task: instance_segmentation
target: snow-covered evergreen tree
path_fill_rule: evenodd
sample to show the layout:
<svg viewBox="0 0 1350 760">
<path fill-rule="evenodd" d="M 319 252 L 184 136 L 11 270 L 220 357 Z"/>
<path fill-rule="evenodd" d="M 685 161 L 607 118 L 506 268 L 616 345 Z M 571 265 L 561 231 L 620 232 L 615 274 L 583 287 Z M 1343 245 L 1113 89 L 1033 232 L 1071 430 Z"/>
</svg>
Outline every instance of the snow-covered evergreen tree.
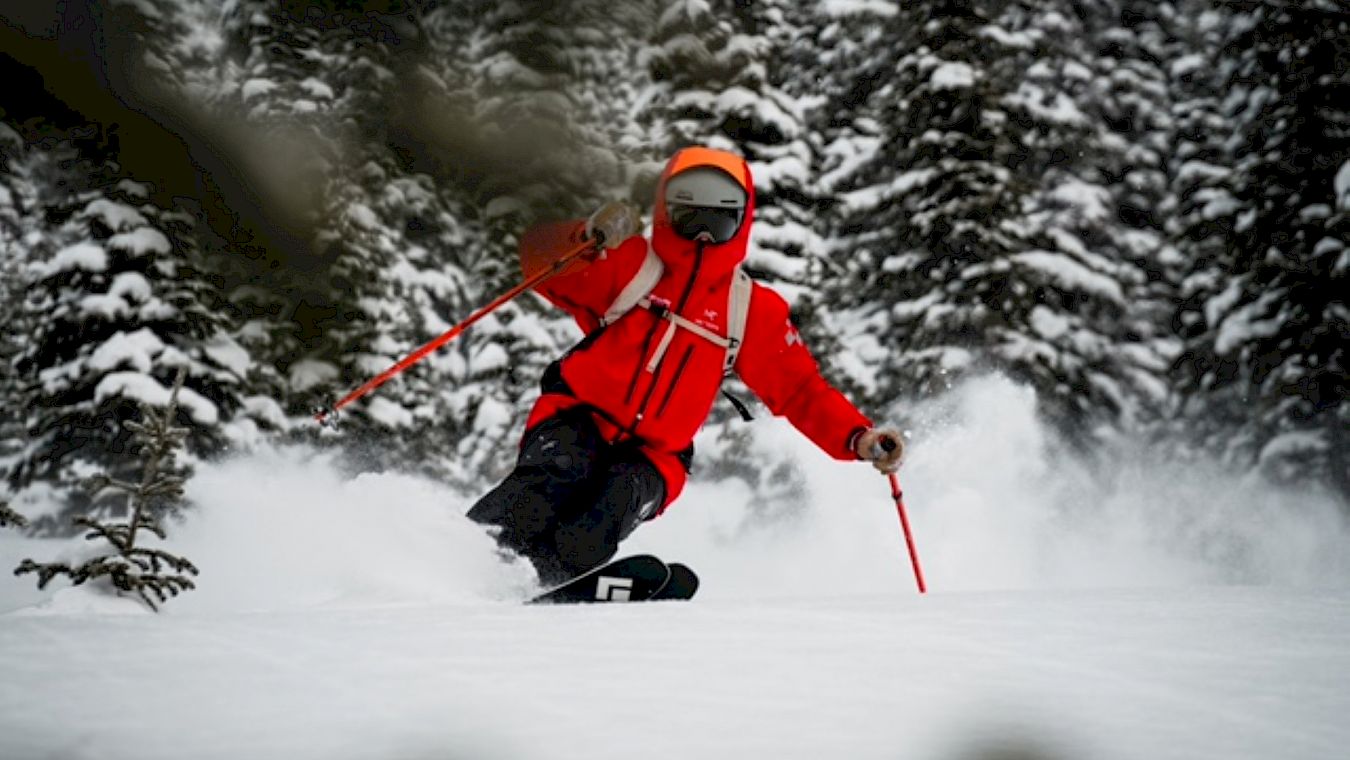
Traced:
<svg viewBox="0 0 1350 760">
<path fill-rule="evenodd" d="M 1162 401 L 1155 376 L 1163 367 L 1147 310 L 1159 315 L 1146 272 L 1161 245 L 1147 230 L 1147 219 L 1128 220 L 1120 204 L 1134 199 L 1115 190 L 1122 181 L 1147 187 L 1158 179 L 1150 174 L 1149 125 L 1140 121 L 1121 134 L 1109 119 L 1134 110 L 1127 118 L 1147 115 L 1119 89 L 1102 87 L 1092 67 L 1104 65 L 1120 78 L 1127 61 L 1103 61 L 1092 48 L 1094 25 L 1113 16 L 1101 14 L 1103 3 L 1025 0 L 1008 4 L 997 24 L 1024 44 L 1000 62 L 1009 72 L 1013 90 L 1001 99 L 1016 127 L 1007 166 L 1015 173 L 1014 185 L 1026 188 L 1017 225 L 1031 246 L 1010 256 L 1010 296 L 1001 309 L 1010 331 L 994 351 L 1014 376 L 1025 378 L 1038 390 L 1045 413 L 1059 429 L 1077 438 L 1102 426 L 1116 426 L 1134 417 L 1142 405 L 1151 407 Z M 1126 77 L 1117 87 L 1133 86 Z"/>
<path fill-rule="evenodd" d="M 837 275 L 822 283 L 839 315 L 837 329 L 857 360 L 848 366 L 854 384 L 873 402 L 940 391 L 947 386 L 948 374 L 968 368 L 980 359 L 972 350 L 996 339 L 990 333 L 999 317 L 1000 303 L 982 304 L 978 297 L 996 298 L 1004 280 L 1007 255 L 1025 248 L 1017 230 L 1005 224 L 1017 211 L 1018 194 L 1010 187 L 1011 174 L 1003 159 L 1011 143 L 1009 119 L 997 101 L 1007 86 L 992 79 L 988 66 L 1018 41 L 1005 32 L 995 36 L 984 32 L 992 23 L 984 4 L 928 2 L 909 5 L 886 22 L 884 37 L 869 39 L 870 57 L 862 59 L 852 90 L 844 96 L 859 113 L 849 115 L 849 131 L 832 139 L 829 149 L 837 164 L 828 175 L 835 202 L 831 240 Z M 984 287 L 972 281 L 983 275 Z"/>
<path fill-rule="evenodd" d="M 33 192 L 31 186 L 19 172 L 25 149 L 23 138 L 7 124 L 0 122 L 0 323 L 6 326 L 0 333 L 0 470 L 7 468 L 7 459 L 18 450 L 22 439 L 22 421 L 17 373 L 14 369 L 14 361 L 21 349 L 25 327 L 21 318 L 19 282 L 24 237 L 31 226 L 26 207 L 31 203 Z"/>
<path fill-rule="evenodd" d="M 240 408 L 239 387 L 248 357 L 228 337 L 215 294 L 201 276 L 201 253 L 196 247 L 191 216 L 156 205 L 147 186 L 115 176 L 116 165 L 82 158 L 67 142 L 56 142 L 50 147 L 31 150 L 28 174 L 36 193 L 34 215 L 43 222 L 24 236 L 17 284 L 23 295 L 18 319 L 30 328 L 13 364 L 25 441 L 9 465 L 10 486 L 20 489 L 38 481 L 69 486 L 93 466 L 120 462 L 128 437 L 119 424 L 134 412 L 136 401 L 161 402 L 167 394 L 165 373 L 182 366 L 189 372 L 181 401 L 190 424 L 195 448 L 207 455 L 228 442 L 225 425 Z M 72 495 L 67 512 L 79 515 L 97 508 Z"/>
<path fill-rule="evenodd" d="M 1242 153 L 1236 157 L 1233 187 L 1236 217 L 1217 276 L 1197 284 L 1196 306 L 1202 312 L 1204 329 L 1186 343 L 1189 387 L 1196 394 L 1194 409 L 1202 419 L 1218 412 L 1236 428 L 1211 428 L 1211 440 L 1225 440 L 1228 454 L 1241 463 L 1259 462 L 1268 473 L 1292 480 L 1316 479 L 1350 495 L 1346 350 L 1350 312 L 1346 306 L 1347 195 L 1350 185 L 1350 18 L 1338 3 L 1315 0 L 1302 3 L 1228 2 L 1233 15 L 1224 56 L 1230 63 L 1225 115 L 1235 127 Z"/>
<path fill-rule="evenodd" d="M 1213 372 L 1213 359 L 1196 349 L 1212 335 L 1211 310 L 1206 305 L 1227 287 L 1232 269 L 1230 253 L 1239 205 L 1235 192 L 1240 127 L 1227 116 L 1223 105 L 1231 62 L 1221 52 L 1230 17 L 1205 0 L 1183 0 L 1172 23 L 1183 52 L 1168 62 L 1169 88 L 1177 137 L 1169 156 L 1169 184 L 1167 234 L 1182 255 L 1177 296 L 1171 327 L 1181 347 L 1170 378 L 1177 391 L 1174 440 L 1188 444 L 1180 448 L 1183 454 L 1191 447 L 1206 454 L 1222 451 L 1230 433 L 1241 426 L 1245 411 L 1243 403 L 1221 404 L 1204 378 Z"/>
<path fill-rule="evenodd" d="M 839 260 L 846 271 L 834 286 L 831 302 L 851 306 L 842 322 L 859 359 L 851 372 L 876 401 L 942 392 L 956 374 L 976 369 L 998 369 L 1037 388 L 1046 415 L 1065 432 L 1079 436 L 1120 419 L 1156 365 L 1137 324 L 1127 319 L 1133 297 L 1147 281 L 1137 262 L 1122 249 L 1130 241 L 1111 189 L 1110 167 L 1124 165 L 1121 141 L 1104 126 L 1088 48 L 1088 13 L 1074 4 L 1028 2 L 917 3 L 900 10 L 882 44 L 895 51 L 894 71 L 879 71 L 858 127 L 873 132 L 876 148 L 870 160 L 845 162 L 829 176 L 838 189 Z"/>
</svg>

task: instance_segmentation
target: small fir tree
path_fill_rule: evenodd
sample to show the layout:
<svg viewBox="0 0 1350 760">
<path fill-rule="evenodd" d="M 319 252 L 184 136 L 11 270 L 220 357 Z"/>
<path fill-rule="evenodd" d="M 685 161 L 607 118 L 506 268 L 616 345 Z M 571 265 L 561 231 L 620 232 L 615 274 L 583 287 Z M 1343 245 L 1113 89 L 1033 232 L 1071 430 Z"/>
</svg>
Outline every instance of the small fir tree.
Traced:
<svg viewBox="0 0 1350 760">
<path fill-rule="evenodd" d="M 16 576 L 36 572 L 40 589 L 57 576 L 67 575 L 75 586 L 106 577 L 118 594 L 134 594 L 153 610 L 169 598 L 196 587 L 190 577 L 198 574 L 197 568 L 188 560 L 163 550 L 137 544 L 141 531 L 151 532 L 162 540 L 167 538 L 160 519 L 181 503 L 185 479 L 183 472 L 175 463 L 176 454 L 183 448 L 189 430 L 175 424 L 178 397 L 187 375 L 186 369 L 179 369 L 165 409 L 158 411 L 146 403 L 141 404 L 141 422 L 127 421 L 124 425 L 139 446 L 142 474 L 139 482 L 125 481 L 103 475 L 92 477 L 85 482 L 86 488 L 94 494 L 110 491 L 127 494 L 129 514 L 125 522 L 104 522 L 86 517 L 74 518 L 76 527 L 89 529 L 86 540 L 104 539 L 116 552 L 94 557 L 77 566 L 62 562 L 39 563 L 26 558 L 15 571 Z"/>
</svg>

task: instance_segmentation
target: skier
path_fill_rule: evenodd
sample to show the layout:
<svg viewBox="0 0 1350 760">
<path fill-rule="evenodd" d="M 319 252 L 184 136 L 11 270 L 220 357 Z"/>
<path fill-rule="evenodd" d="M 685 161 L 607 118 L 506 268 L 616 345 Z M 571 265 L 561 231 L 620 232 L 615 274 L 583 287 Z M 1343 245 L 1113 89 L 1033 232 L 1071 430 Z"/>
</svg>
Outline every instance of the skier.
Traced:
<svg viewBox="0 0 1350 760">
<path fill-rule="evenodd" d="M 897 471 L 904 445 L 898 432 L 874 425 L 824 379 L 789 318 L 788 304 L 778 293 L 741 275 L 754 214 L 754 191 L 748 163 L 731 153 L 695 146 L 675 153 L 658 182 L 651 241 L 640 236 L 640 218 L 632 207 L 614 201 L 566 228 L 573 241 L 596 240 L 598 252 L 585 264 L 571 266 L 536 287 L 538 293 L 576 319 L 586 337 L 544 371 L 541 395 L 529 416 L 514 470 L 468 512 L 471 520 L 499 528 L 498 544 L 532 560 L 543 584 L 561 583 L 607 561 L 638 525 L 663 513 L 683 489 L 693 456 L 692 438 L 708 416 L 726 373 L 734 370 L 774 414 L 783 416 L 823 450 L 837 459 L 868 460 L 884 474 Z M 544 253 L 522 249 L 523 264 Z"/>
</svg>

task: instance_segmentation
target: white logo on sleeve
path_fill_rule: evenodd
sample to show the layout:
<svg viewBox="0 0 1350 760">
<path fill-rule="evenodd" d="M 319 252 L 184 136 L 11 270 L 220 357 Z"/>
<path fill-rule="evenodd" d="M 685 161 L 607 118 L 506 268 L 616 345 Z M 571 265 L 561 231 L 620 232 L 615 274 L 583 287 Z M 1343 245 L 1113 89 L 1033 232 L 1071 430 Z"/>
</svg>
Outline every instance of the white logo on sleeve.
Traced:
<svg viewBox="0 0 1350 760">
<path fill-rule="evenodd" d="M 600 576 L 597 581 L 596 594 L 595 599 L 601 601 L 610 601 L 625 602 L 630 601 L 633 579 L 604 576 Z"/>
<path fill-rule="evenodd" d="M 795 327 L 789 322 L 787 328 L 785 339 L 786 344 L 789 346 L 802 343 L 801 337 Z"/>
</svg>

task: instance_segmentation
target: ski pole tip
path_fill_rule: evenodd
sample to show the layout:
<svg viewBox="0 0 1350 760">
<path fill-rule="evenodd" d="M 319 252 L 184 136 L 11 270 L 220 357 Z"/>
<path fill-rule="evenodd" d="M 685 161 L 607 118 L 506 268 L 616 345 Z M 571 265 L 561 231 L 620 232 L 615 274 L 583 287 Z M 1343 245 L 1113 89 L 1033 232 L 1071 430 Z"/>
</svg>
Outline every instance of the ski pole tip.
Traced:
<svg viewBox="0 0 1350 760">
<path fill-rule="evenodd" d="M 318 408 L 314 411 L 313 416 L 320 426 L 332 429 L 337 429 L 338 413 L 332 406 Z"/>
</svg>

